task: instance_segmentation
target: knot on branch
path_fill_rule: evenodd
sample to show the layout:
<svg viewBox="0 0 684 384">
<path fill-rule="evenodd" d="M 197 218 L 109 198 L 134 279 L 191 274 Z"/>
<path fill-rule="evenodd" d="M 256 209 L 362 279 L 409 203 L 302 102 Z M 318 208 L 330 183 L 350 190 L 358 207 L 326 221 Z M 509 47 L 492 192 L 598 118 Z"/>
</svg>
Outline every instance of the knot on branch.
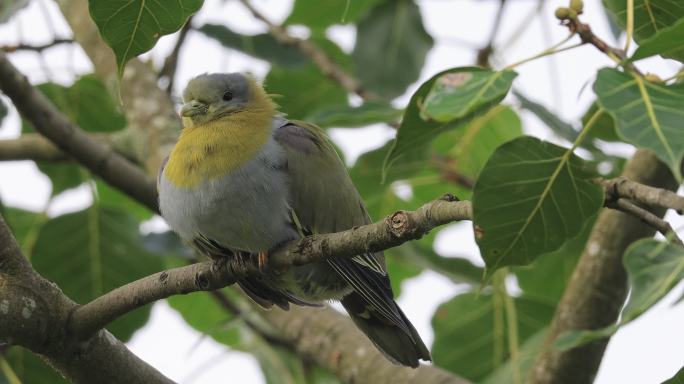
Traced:
<svg viewBox="0 0 684 384">
<path fill-rule="evenodd" d="M 408 232 L 410 228 L 409 217 L 406 211 L 401 210 L 396 212 L 387 218 L 387 224 L 391 234 L 397 238 L 401 238 Z"/>
<path fill-rule="evenodd" d="M 209 288 L 209 277 L 207 276 L 205 271 L 199 271 L 195 276 L 195 284 L 198 288 L 200 290 L 208 290 Z"/>
</svg>

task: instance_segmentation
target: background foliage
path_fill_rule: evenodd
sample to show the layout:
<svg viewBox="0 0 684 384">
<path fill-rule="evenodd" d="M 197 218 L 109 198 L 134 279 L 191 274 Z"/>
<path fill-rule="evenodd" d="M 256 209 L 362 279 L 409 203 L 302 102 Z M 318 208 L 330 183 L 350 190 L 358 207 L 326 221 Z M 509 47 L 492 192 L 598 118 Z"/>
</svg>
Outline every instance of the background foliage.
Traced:
<svg viewBox="0 0 684 384">
<path fill-rule="evenodd" d="M 565 284 L 605 196 L 592 179 L 617 175 L 625 159 L 604 150 L 606 142 L 624 143 L 653 150 L 681 181 L 681 162 L 684 155 L 684 86 L 679 75 L 665 80 L 619 69 L 616 62 L 586 79 L 596 97 L 582 122 L 566 122 L 541 104 L 516 91 L 516 66 L 490 65 L 487 55 L 481 67 L 454 67 L 435 74 L 418 86 L 405 105 L 395 101 L 418 81 L 434 41 L 414 0 L 326 1 L 296 0 L 284 26 L 306 26 L 311 40 L 342 69 L 359 80 L 366 97 L 355 96 L 294 47 L 284 45 L 268 33 L 246 35 L 219 24 L 192 25 L 192 32 L 216 41 L 220 47 L 267 61 L 271 67 L 264 81 L 268 93 L 282 95 L 275 100 L 293 118 L 309 120 L 326 129 L 335 127 L 356 128 L 382 122 L 398 128 L 395 141 L 361 155 L 349 170 L 374 219 L 400 209 L 412 209 L 448 191 L 473 202 L 475 235 L 487 268 L 434 251 L 435 233 L 386 253 L 395 291 L 399 295 L 402 281 L 429 269 L 446 277 L 466 291 L 441 304 L 431 320 L 436 338 L 432 348 L 435 364 L 476 382 L 501 383 L 504 377 L 524 377 L 541 343 Z M 38 167 L 52 182 L 51 202 L 80 185 L 89 188 L 93 204 L 78 212 L 55 216 L 6 206 L 1 210 L 35 268 L 81 304 L 115 287 L 166 267 L 186 263 L 190 256 L 170 233 L 143 234 L 138 229 L 152 214 L 74 164 L 38 162 Z M 256 315 L 233 316 L 210 295 L 196 294 L 167 300 L 191 327 L 226 346 L 255 355 L 269 383 L 335 383 L 337 378 L 260 337 L 253 329 Z M 180 0 L 172 7 L 141 1 L 89 1 L 90 12 L 103 38 L 114 51 L 120 76 L 129 60 L 151 49 L 161 36 L 176 32 L 202 5 L 202 0 Z M 566 334 L 557 342 L 565 348 L 609 335 L 650 308 L 684 277 L 684 253 L 680 247 L 650 238 L 634 244 L 624 255 L 632 292 L 619 324 L 604 330 Z M 126 130 L 127 121 L 119 111 L 116 94 L 94 76 L 85 75 L 69 86 L 48 82 L 38 87 L 58 108 L 89 133 L 116 135 Z M 630 62 L 657 55 L 681 61 L 684 57 L 684 5 L 669 0 L 634 1 L 634 37 L 638 45 Z M 1 382 L 59 382 L 54 373 L 27 352 L 11 349 L 5 351 Z M 140 309 L 120 319 L 108 329 L 125 341 L 148 320 L 149 308 Z M 562 146 L 526 135 L 518 115 L 523 110 L 537 115 Z M 604 0 L 605 10 L 619 36 L 626 27 L 626 1 Z M 345 50 L 327 36 L 330 27 L 341 24 L 355 27 L 356 37 L 352 50 Z M 0 12 L 0 22 L 9 22 L 25 2 L 11 1 Z M 228 289 L 221 291 L 233 305 L 246 309 L 243 297 Z M 8 106 L 0 99 L 0 120 L 7 114 Z M 32 133 L 30 125 L 24 124 L 22 132 Z M 549 9 L 539 17 L 552 18 Z M 514 278 L 515 290 L 505 282 Z"/>
</svg>

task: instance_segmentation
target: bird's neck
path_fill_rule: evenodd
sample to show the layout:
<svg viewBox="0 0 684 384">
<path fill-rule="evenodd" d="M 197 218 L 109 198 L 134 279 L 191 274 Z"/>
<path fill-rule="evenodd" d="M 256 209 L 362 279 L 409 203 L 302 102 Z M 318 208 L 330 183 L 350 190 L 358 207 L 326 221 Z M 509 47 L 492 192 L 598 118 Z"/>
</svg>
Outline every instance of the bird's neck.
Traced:
<svg viewBox="0 0 684 384">
<path fill-rule="evenodd" d="M 203 181 L 218 178 L 226 175 L 243 165 L 255 156 L 260 149 L 265 145 L 272 133 L 272 118 L 275 112 L 274 107 L 270 105 L 242 111 L 202 125 L 184 128 L 164 170 L 164 174 L 169 181 L 179 188 L 190 188 L 196 186 Z"/>
</svg>

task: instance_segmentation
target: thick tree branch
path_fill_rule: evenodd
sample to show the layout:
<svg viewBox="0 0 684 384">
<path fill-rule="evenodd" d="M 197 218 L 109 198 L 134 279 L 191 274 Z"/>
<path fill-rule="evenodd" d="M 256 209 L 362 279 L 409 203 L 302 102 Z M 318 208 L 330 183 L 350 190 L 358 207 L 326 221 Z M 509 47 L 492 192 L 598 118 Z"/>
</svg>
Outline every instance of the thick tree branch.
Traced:
<svg viewBox="0 0 684 384">
<path fill-rule="evenodd" d="M 290 35 L 283 27 L 276 24 L 271 21 L 263 14 L 253 6 L 249 0 L 239 0 L 252 14 L 257 19 L 261 20 L 268 28 L 272 36 L 278 41 L 283 44 L 292 46 L 298 49 L 305 55 L 326 75 L 338 83 L 349 92 L 356 94 L 364 99 L 373 99 L 378 97 L 369 91 L 363 88 L 361 83 L 351 75 L 347 73 L 342 69 L 321 49 L 316 45 L 310 41 L 301 39 Z"/>
<path fill-rule="evenodd" d="M 574 271 L 557 309 L 544 348 L 534 363 L 529 379 L 529 383 L 580 384 L 592 382 L 602 358 L 608 339 L 600 340 L 581 347 L 565 351 L 556 350 L 552 346 L 556 337 L 565 331 L 587 329 L 598 329 L 615 323 L 627 293 L 626 273 L 622 263 L 622 256 L 627 247 L 636 240 L 640 238 L 653 236 L 655 230 L 638 219 L 615 210 L 603 210 L 597 219 L 577 266 Z M 639 150 L 626 166 L 623 172 L 623 176 L 642 184 L 673 190 L 677 187 L 674 179 L 667 166 L 660 162 L 653 153 L 646 150 Z M 655 209 L 654 214 L 661 218 L 665 209 Z"/>
<path fill-rule="evenodd" d="M 0 140 L 0 161 L 30 160 L 39 161 L 53 161 L 53 162 L 70 160 L 70 157 L 58 148 L 53 142 L 42 135 L 38 134 L 27 133 L 15 139 Z M 99 133 L 95 134 L 87 134 L 94 140 L 101 143 L 114 145 L 116 144 L 113 136 L 109 134 Z"/>
<path fill-rule="evenodd" d="M 127 160 L 113 151 L 110 147 L 97 142 L 91 138 L 56 109 L 45 96 L 33 87 L 28 81 L 9 61 L 4 53 L 0 52 L 0 88 L 12 101 L 23 117 L 32 123 L 36 130 L 56 144 L 61 149 L 110 184 L 115 186 L 153 210 L 157 211 L 157 201 L 155 184 L 142 171 Z"/>
<path fill-rule="evenodd" d="M 286 312 L 282 311 L 261 311 L 262 316 L 282 332 L 283 337 L 294 345 L 298 353 L 324 367 L 347 383 L 382 383 L 405 384 L 421 383 L 440 384 L 465 384 L 467 381 L 437 367 L 422 365 L 415 369 L 391 365 L 361 333 L 348 318 L 329 308 L 317 309 L 295 307 Z"/>
<path fill-rule="evenodd" d="M 437 226 L 459 220 L 472 219 L 472 209 L 469 201 L 456 201 L 451 195 L 426 204 L 414 211 L 399 211 L 378 222 L 335 233 L 313 235 L 287 243 L 269 255 L 269 269 L 284 270 L 292 266 L 297 266 L 337 257 L 352 257 L 361 253 L 381 251 L 421 237 Z M 82 337 L 88 336 L 127 312 L 155 301 L 169 296 L 197 291 L 215 290 L 234 283 L 239 278 L 247 275 L 260 273 L 255 258 L 248 258 L 243 259 L 237 258 L 226 259 L 226 263 L 203 262 L 172 269 L 146 277 L 116 289 L 75 310 L 71 318 L 70 331 Z"/>
<path fill-rule="evenodd" d="M 0 323 L 0 343 L 19 345 L 26 347 L 39 355 L 69 380 L 75 383 L 135 383 L 168 384 L 173 382 L 130 352 L 126 346 L 105 330 L 98 331 L 94 336 L 84 340 L 75 339 L 66 332 L 69 315 L 77 305 L 66 297 L 56 285 L 46 280 L 36 273 L 21 253 L 17 244 L 3 218 L 0 215 L 0 309 L 3 319 Z"/>
<path fill-rule="evenodd" d="M 638 183 L 622 176 L 617 178 L 608 180 L 602 179 L 596 181 L 603 186 L 606 194 L 606 201 L 624 198 L 653 207 L 658 207 L 675 210 L 681 215 L 684 211 L 684 197 L 666 189 L 656 188 Z"/>
</svg>

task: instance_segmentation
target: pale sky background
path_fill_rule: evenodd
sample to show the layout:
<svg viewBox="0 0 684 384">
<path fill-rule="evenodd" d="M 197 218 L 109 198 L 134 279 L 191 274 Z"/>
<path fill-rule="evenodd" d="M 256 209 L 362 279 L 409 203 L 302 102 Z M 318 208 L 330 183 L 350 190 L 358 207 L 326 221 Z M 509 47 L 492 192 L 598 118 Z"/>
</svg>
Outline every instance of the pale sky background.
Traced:
<svg viewBox="0 0 684 384">
<path fill-rule="evenodd" d="M 230 350 L 189 328 L 178 314 L 163 301 L 154 305 L 149 323 L 136 333 L 128 345 L 132 351 L 174 380 L 184 384 L 234 382 L 249 384 L 263 383 L 264 379 L 256 362 L 250 355 Z M 639 319 L 621 329 L 610 342 L 596 381 L 600 384 L 638 384 L 659 383 L 673 375 L 684 363 L 684 305 L 671 306 L 683 290 L 681 284 L 660 303 Z M 403 107 L 416 87 L 437 72 L 450 67 L 473 65 L 475 48 L 483 46 L 488 38 L 499 1 L 467 0 L 418 0 L 426 28 L 435 40 L 420 78 L 405 95 L 395 101 L 396 105 Z M 590 86 L 597 68 L 612 65 L 611 61 L 591 47 L 587 46 L 518 67 L 519 75 L 513 85 L 530 98 L 542 102 L 562 118 L 575 124 L 593 98 Z M 181 53 L 176 84 L 182 86 L 194 75 L 205 72 L 251 71 L 261 78 L 267 73 L 268 64 L 239 53 L 226 51 L 218 43 L 192 31 Z M 428 344 L 434 339 L 429 320 L 437 306 L 463 290 L 438 274 L 428 271 L 405 282 L 398 302 Z M 20 42 L 38 44 L 49 42 L 55 33 L 59 37 L 70 37 L 69 28 L 50 0 L 34 0 L 10 22 L 0 25 L 0 46 Z M 49 80 L 69 85 L 77 75 L 90 72 L 91 66 L 81 49 L 61 45 L 43 52 L 48 72 L 35 53 L 23 52 L 12 54 L 10 59 L 35 83 Z M 31 162 L 1 162 L 0 167 L 0 196 L 6 205 L 42 211 L 49 195 L 49 183 Z M 535 17 L 523 34 L 511 45 L 496 54 L 494 63 L 498 68 L 528 57 L 565 38 L 568 30 L 557 25 L 553 12 L 557 6 L 566 6 L 568 1 L 548 0 L 541 17 Z M 205 5 L 194 21 L 196 27 L 206 22 L 224 23 L 236 31 L 250 34 L 262 32 L 266 29 L 235 1 L 205 0 Z M 380 146 L 393 137 L 393 130 L 382 125 L 353 130 L 335 129 L 331 134 L 351 163 L 363 152 Z M 439 252 L 448 255 L 465 255 L 482 266 L 469 223 L 454 224 L 439 234 L 436 246 Z M 521 23 L 536 7 L 537 0 L 510 1 L 495 45 L 504 45 Z M 81 209 L 90 202 L 88 189 L 81 187 L 63 194 L 47 208 L 50 215 Z M 584 19 L 598 35 L 619 46 L 625 42 L 614 43 L 598 0 L 586 0 Z M 280 22 L 289 14 L 293 2 L 289 0 L 253 0 L 254 4 L 274 21 Z M 675 73 L 678 67 L 675 62 L 655 58 L 638 63 L 641 69 L 667 77 Z M 520 112 L 526 132 L 551 141 L 560 142 L 530 113 Z M 329 30 L 329 36 L 348 52 L 352 49 L 355 36 L 355 27 L 335 26 Z M 145 55 L 159 65 L 174 45 L 176 35 L 162 38 L 152 53 Z M 16 137 L 21 129 L 16 111 L 12 110 L 0 129 L 0 139 Z M 668 218 L 681 235 L 684 221 L 670 211 Z M 634 152 L 633 147 L 610 145 L 606 150 L 627 154 Z M 155 219 L 144 228 L 156 230 L 164 227 L 162 219 Z M 306 28 L 293 28 L 291 32 L 306 38 Z"/>
</svg>

